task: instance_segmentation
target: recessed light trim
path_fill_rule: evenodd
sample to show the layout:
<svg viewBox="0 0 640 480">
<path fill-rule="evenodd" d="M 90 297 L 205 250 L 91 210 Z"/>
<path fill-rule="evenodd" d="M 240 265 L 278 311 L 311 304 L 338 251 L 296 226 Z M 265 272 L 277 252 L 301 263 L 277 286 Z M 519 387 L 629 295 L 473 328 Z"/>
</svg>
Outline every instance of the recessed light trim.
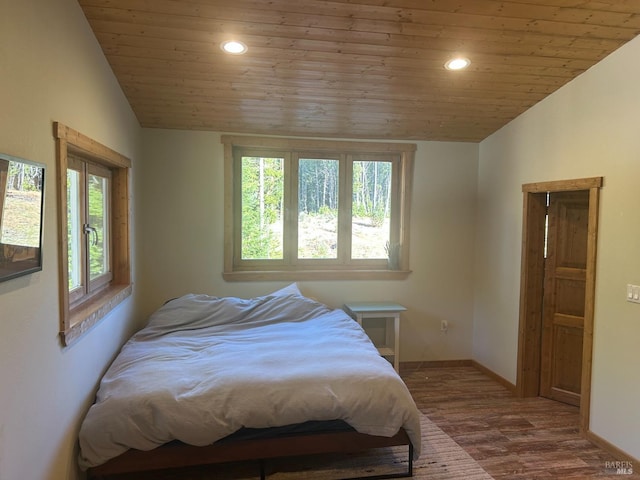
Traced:
<svg viewBox="0 0 640 480">
<path fill-rule="evenodd" d="M 471 63 L 469 59 L 464 57 L 456 57 L 447 61 L 444 66 L 448 70 L 461 70 L 467 68 Z"/>
<path fill-rule="evenodd" d="M 221 43 L 220 48 L 226 53 L 234 55 L 241 55 L 247 52 L 248 48 L 247 45 L 242 42 L 235 40 L 229 40 Z"/>
</svg>

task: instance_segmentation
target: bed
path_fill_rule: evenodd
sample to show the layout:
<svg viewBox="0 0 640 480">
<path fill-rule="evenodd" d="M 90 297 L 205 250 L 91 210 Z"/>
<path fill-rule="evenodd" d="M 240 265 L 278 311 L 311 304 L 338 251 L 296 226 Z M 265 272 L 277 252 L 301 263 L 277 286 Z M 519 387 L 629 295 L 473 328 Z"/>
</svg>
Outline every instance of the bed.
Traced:
<svg viewBox="0 0 640 480">
<path fill-rule="evenodd" d="M 408 452 L 408 470 L 395 476 L 411 476 L 411 462 L 420 455 L 420 430 L 419 413 L 408 390 L 389 362 L 381 357 L 361 327 L 342 310 L 335 310 L 302 295 L 294 284 L 269 295 L 247 299 L 190 294 L 169 301 L 151 316 L 146 326 L 126 343 L 102 379 L 95 402 L 86 415 L 79 433 L 79 465 L 92 478 L 118 473 L 229 461 L 254 459 L 261 462 L 261 479 L 265 477 L 263 461 L 272 457 L 350 451 L 406 444 Z"/>
</svg>

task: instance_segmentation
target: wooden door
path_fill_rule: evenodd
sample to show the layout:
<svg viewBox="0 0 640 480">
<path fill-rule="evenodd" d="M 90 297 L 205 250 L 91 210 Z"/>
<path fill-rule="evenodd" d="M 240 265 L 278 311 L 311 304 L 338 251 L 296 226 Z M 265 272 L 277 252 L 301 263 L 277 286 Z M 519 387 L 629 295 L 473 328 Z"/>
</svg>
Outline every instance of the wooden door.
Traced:
<svg viewBox="0 0 640 480">
<path fill-rule="evenodd" d="M 540 395 L 555 400 L 579 406 L 581 389 L 586 282 L 589 209 L 589 190 L 564 192 L 553 192 L 549 193 L 547 249 L 544 273 L 544 281 L 540 384 Z"/>
</svg>

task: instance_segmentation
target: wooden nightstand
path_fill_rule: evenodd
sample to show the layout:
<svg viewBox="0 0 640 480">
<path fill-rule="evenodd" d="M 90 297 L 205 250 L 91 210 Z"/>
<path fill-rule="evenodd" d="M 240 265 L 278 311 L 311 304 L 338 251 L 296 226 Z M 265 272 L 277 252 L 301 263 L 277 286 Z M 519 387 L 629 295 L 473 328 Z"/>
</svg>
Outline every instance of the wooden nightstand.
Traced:
<svg viewBox="0 0 640 480">
<path fill-rule="evenodd" d="M 392 357 L 394 369 L 399 373 L 399 346 L 400 324 L 400 313 L 407 310 L 405 306 L 392 302 L 351 302 L 344 305 L 345 309 L 366 331 L 366 327 L 362 322 L 367 319 L 384 319 L 385 330 L 383 343 L 376 345 L 381 356 L 388 358 Z"/>
</svg>

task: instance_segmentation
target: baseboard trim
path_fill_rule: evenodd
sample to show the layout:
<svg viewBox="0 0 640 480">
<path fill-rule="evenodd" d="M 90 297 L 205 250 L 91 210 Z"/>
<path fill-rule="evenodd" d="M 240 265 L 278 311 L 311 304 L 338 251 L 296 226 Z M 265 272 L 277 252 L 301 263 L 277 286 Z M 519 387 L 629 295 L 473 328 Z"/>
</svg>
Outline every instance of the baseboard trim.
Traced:
<svg viewBox="0 0 640 480">
<path fill-rule="evenodd" d="M 418 369 L 424 367 L 430 367 L 434 368 L 443 367 L 451 367 L 472 366 L 472 360 L 437 360 L 435 361 L 418 361 L 400 362 L 400 370 L 409 370 Z"/>
<path fill-rule="evenodd" d="M 600 448 L 610 453 L 615 460 L 630 462 L 633 464 L 633 469 L 634 473 L 640 471 L 640 460 L 637 459 L 609 442 L 590 430 L 585 431 L 585 437 L 591 442 Z"/>
<path fill-rule="evenodd" d="M 447 360 L 425 361 L 400 362 L 400 368 L 402 372 L 427 367 L 436 368 L 459 367 L 473 367 L 494 380 L 509 390 L 509 392 L 515 395 L 516 391 L 516 386 L 512 383 L 478 362 L 470 359 L 460 359 L 458 360 Z"/>
<path fill-rule="evenodd" d="M 516 386 L 512 383 L 506 379 L 485 366 L 474 360 L 471 360 L 471 365 L 506 388 L 514 395 L 516 394 Z"/>
</svg>

